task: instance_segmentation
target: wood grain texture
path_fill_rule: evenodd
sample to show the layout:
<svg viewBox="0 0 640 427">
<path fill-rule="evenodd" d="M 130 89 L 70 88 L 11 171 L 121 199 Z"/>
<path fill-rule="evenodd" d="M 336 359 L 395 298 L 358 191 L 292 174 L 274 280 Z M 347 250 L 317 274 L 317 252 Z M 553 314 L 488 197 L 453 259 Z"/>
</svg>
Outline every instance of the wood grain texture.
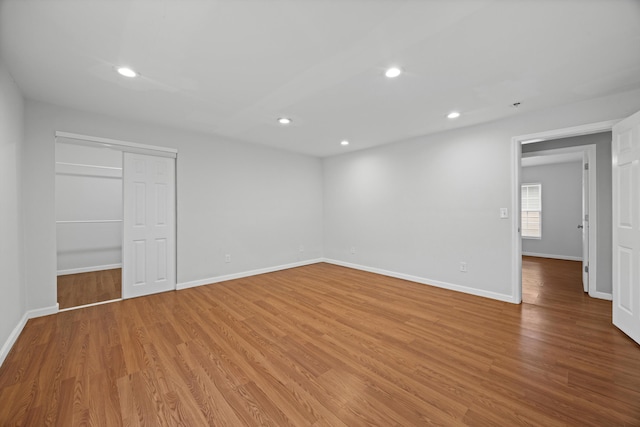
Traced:
<svg viewBox="0 0 640 427">
<path fill-rule="evenodd" d="M 58 302 L 60 309 L 64 309 L 89 304 L 121 298 L 121 269 L 114 269 L 68 275 L 58 276 L 57 281 L 57 288 Z"/>
<path fill-rule="evenodd" d="M 317 264 L 274 273 L 97 306 L 30 320 L 0 370 L 0 425 L 196 426 L 211 425 L 231 426 L 490 425 L 578 425 L 583 426 L 640 425 L 640 347 L 611 325 L 611 302 L 590 299 L 581 292 L 579 267 L 569 261 L 524 259 L 526 304 L 513 305 L 327 264 Z"/>
</svg>

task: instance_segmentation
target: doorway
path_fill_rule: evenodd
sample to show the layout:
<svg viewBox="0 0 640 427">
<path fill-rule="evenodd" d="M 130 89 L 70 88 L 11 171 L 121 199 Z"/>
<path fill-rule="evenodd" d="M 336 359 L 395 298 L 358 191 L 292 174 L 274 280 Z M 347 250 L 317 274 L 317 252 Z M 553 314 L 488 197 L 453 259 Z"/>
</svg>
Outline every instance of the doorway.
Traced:
<svg viewBox="0 0 640 427">
<path fill-rule="evenodd" d="M 597 290 L 597 229 L 598 225 L 597 204 L 597 167 L 596 144 L 582 145 L 584 136 L 546 142 L 537 148 L 535 143 L 523 146 L 521 165 L 522 195 L 522 255 L 529 258 L 523 260 L 523 302 L 530 302 L 537 299 L 543 289 L 539 280 L 527 280 L 526 275 L 536 269 L 526 268 L 526 263 L 532 265 L 541 260 L 536 260 L 530 257 L 563 260 L 565 264 L 576 264 L 575 268 L 582 272 L 580 279 L 572 284 L 576 289 L 592 295 Z M 554 147 L 568 144 L 578 145 L 559 148 Z M 532 189 L 531 195 L 526 191 Z"/>
<path fill-rule="evenodd" d="M 56 131 L 55 154 L 56 164 L 57 288 L 58 302 L 61 310 L 83 307 L 174 289 L 176 282 L 176 229 L 175 166 L 177 150 Z"/>
<path fill-rule="evenodd" d="M 55 180 L 57 248 L 57 290 L 60 309 L 64 309 L 113 300 L 121 299 L 122 237 L 122 152 L 105 147 L 87 146 L 70 140 L 58 139 L 55 146 L 56 172 Z"/>
<path fill-rule="evenodd" d="M 521 160 L 524 152 L 531 150 L 522 147 L 537 145 L 538 151 L 544 150 L 557 149 L 558 145 L 563 148 L 588 144 L 596 142 L 583 142 L 569 141 L 573 137 L 583 136 L 587 140 L 595 138 L 600 134 L 611 132 L 615 120 L 587 125 L 551 131 L 535 134 L 524 135 L 512 138 L 512 154 L 513 200 L 512 209 L 514 213 L 513 218 L 512 251 L 514 270 L 512 294 L 514 303 L 522 303 L 522 269 L 521 204 L 520 185 L 522 181 Z M 603 280 L 610 272 L 610 257 L 608 253 L 607 236 L 610 240 L 610 235 L 605 235 L 611 227 L 604 227 L 603 222 L 612 222 L 605 209 L 599 209 L 595 206 L 596 196 L 589 198 L 589 213 L 592 225 L 589 230 L 589 253 L 582 256 L 588 260 L 588 289 L 589 296 L 603 299 L 611 299 L 610 290 L 606 288 L 610 281 Z M 602 161 L 599 166 L 601 179 L 597 182 L 595 177 L 596 167 L 590 167 L 587 175 L 589 180 L 590 194 L 594 194 L 598 188 L 606 193 L 601 199 L 598 206 L 605 206 L 607 195 L 610 199 L 611 185 L 609 181 L 608 189 L 602 185 L 602 179 L 611 175 L 606 173 L 606 161 Z M 603 153 L 610 153 L 610 149 L 599 143 L 597 154 L 590 161 L 594 160 Z M 610 134 L 607 134 L 608 144 L 611 140 Z M 600 212 L 600 218 L 596 224 L 596 218 Z"/>
</svg>

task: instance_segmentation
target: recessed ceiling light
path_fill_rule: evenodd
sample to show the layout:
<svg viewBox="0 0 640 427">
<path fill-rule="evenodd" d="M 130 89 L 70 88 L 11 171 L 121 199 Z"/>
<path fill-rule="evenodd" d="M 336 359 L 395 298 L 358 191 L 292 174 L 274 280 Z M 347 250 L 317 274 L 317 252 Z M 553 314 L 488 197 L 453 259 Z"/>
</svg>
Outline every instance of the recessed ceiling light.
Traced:
<svg viewBox="0 0 640 427">
<path fill-rule="evenodd" d="M 133 70 L 127 67 L 119 67 L 118 69 L 117 67 L 117 72 L 121 75 L 129 78 L 133 78 L 138 76 L 138 74 Z"/>
<path fill-rule="evenodd" d="M 346 146 L 349 145 L 349 141 L 347 140 L 342 140 L 341 143 L 342 146 Z"/>
<path fill-rule="evenodd" d="M 289 118 L 285 117 L 282 117 L 278 118 L 278 123 L 282 124 L 283 125 L 287 125 L 291 123 L 293 121 Z"/>
<path fill-rule="evenodd" d="M 399 68 L 395 67 L 390 67 L 392 68 L 387 69 L 385 73 L 385 76 L 389 78 L 394 78 L 399 76 L 402 72 L 403 71 Z"/>
<path fill-rule="evenodd" d="M 460 115 L 460 113 L 456 111 L 451 111 L 447 116 L 447 118 L 452 119 L 458 118 Z"/>
</svg>

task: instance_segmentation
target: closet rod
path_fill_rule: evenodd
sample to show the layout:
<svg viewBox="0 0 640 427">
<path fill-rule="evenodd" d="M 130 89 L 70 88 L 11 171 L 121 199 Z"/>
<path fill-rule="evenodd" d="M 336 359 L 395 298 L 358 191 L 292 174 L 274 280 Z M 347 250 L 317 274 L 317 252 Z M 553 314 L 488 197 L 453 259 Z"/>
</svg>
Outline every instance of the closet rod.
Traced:
<svg viewBox="0 0 640 427">
<path fill-rule="evenodd" d="M 122 168 L 120 167 L 115 167 L 103 166 L 87 164 L 72 163 L 64 162 L 56 162 L 57 165 L 63 165 L 74 166 L 87 167 L 103 169 L 118 170 L 122 170 Z"/>
<path fill-rule="evenodd" d="M 56 221 L 57 224 L 65 224 L 84 223 L 113 223 L 122 222 L 122 220 L 118 219 L 116 220 L 76 220 L 60 221 Z"/>
</svg>

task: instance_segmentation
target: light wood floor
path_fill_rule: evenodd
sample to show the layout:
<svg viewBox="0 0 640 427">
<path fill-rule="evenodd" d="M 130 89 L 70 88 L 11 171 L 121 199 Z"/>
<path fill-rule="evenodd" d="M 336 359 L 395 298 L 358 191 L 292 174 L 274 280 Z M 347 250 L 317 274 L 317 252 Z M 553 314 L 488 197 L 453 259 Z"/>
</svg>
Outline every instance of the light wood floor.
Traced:
<svg viewBox="0 0 640 427">
<path fill-rule="evenodd" d="M 575 280 L 573 263 L 548 263 L 543 260 L 540 267 L 525 261 L 525 270 L 540 268 L 535 304 L 514 305 L 326 264 L 318 264 L 258 276 L 66 312 L 30 320 L 0 370 L 0 426 L 9 425 L 180 425 L 193 426 L 216 425 L 324 426 L 399 425 L 565 425 L 588 426 L 640 425 L 640 348 L 611 325 L 609 301 L 577 301 L 564 290 L 565 280 Z"/>
<path fill-rule="evenodd" d="M 568 261 L 535 257 L 523 256 L 522 261 L 523 276 L 522 295 L 524 303 L 535 304 L 551 308 L 576 310 L 577 306 L 589 310 L 585 305 L 592 304 L 596 310 L 604 304 L 611 305 L 601 300 L 589 297 L 583 290 L 582 277 L 582 261 Z M 610 315 L 609 310 L 606 315 Z"/>
<path fill-rule="evenodd" d="M 121 298 L 121 269 L 114 269 L 68 275 L 58 276 L 57 281 L 57 291 L 59 307 L 62 309 L 73 307 Z"/>
</svg>

